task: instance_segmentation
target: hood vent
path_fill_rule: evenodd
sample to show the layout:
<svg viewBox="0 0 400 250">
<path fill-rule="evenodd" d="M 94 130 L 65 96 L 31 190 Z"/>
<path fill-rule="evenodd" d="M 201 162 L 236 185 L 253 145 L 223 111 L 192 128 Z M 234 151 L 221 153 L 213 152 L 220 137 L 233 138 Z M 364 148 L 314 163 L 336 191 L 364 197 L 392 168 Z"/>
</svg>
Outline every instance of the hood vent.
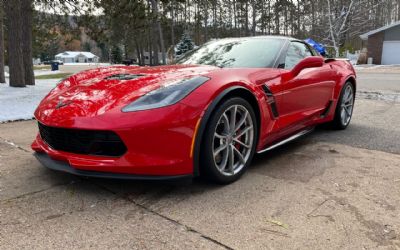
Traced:
<svg viewBox="0 0 400 250">
<path fill-rule="evenodd" d="M 140 74 L 114 74 L 116 75 L 112 75 L 105 78 L 105 80 L 130 80 L 137 79 L 137 78 L 145 76 L 146 75 Z"/>
</svg>

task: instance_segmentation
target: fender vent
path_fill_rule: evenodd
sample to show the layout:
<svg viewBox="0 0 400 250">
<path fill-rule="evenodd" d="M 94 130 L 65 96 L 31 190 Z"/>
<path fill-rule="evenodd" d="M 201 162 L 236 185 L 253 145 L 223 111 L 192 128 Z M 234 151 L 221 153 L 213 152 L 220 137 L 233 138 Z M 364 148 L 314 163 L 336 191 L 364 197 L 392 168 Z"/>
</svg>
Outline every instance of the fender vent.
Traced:
<svg viewBox="0 0 400 250">
<path fill-rule="evenodd" d="M 272 114 L 274 119 L 276 119 L 279 115 L 276 104 L 275 98 L 273 94 L 270 90 L 268 86 L 264 84 L 265 85 L 262 85 L 263 90 L 267 98 L 267 102 L 269 105 L 271 109 Z"/>
<path fill-rule="evenodd" d="M 330 100 L 326 108 L 322 113 L 320 117 L 323 118 L 325 118 L 329 113 L 331 109 L 333 102 L 334 101 Z"/>
<path fill-rule="evenodd" d="M 146 75 L 140 74 L 114 74 L 116 75 L 112 75 L 105 78 L 103 79 L 110 80 L 131 80 L 139 78 L 144 76 Z"/>
</svg>

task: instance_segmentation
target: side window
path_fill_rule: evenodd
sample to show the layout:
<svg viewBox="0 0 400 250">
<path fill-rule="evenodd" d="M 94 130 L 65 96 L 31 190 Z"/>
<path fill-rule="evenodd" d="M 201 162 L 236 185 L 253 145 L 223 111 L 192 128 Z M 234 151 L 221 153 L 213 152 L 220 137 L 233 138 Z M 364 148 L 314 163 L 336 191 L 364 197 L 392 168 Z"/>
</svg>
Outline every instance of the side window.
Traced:
<svg viewBox="0 0 400 250">
<path fill-rule="evenodd" d="M 288 49 L 285 61 L 285 69 L 291 69 L 298 63 L 303 59 L 309 56 L 313 55 L 310 50 L 305 44 L 298 42 L 291 42 L 291 43 Z"/>
</svg>

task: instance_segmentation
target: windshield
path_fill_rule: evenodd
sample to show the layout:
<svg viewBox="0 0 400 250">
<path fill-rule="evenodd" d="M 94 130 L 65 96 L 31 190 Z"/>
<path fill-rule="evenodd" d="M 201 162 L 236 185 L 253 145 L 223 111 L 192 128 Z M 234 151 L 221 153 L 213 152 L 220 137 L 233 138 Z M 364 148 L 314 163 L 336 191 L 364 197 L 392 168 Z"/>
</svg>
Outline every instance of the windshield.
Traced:
<svg viewBox="0 0 400 250">
<path fill-rule="evenodd" d="M 211 65 L 220 67 L 239 68 L 261 68 L 272 67 L 283 43 L 283 39 L 265 38 L 242 38 L 240 39 L 226 39 L 214 41 L 205 44 L 197 49 L 186 54 L 181 58 L 176 61 L 176 64 Z"/>
</svg>

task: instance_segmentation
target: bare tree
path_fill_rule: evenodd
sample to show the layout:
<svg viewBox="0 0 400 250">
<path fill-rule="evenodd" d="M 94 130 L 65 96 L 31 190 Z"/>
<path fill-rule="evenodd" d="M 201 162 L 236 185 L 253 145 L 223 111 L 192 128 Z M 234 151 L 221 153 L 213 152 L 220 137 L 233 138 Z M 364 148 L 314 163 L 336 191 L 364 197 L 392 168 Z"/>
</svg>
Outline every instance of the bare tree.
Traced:
<svg viewBox="0 0 400 250">
<path fill-rule="evenodd" d="M 328 8 L 327 10 L 328 12 L 329 35 L 327 39 L 331 44 L 331 45 L 335 52 L 335 57 L 339 57 L 340 52 L 339 50 L 341 42 L 345 34 L 348 30 L 347 31 L 347 26 L 348 18 L 353 9 L 354 4 L 354 0 L 351 0 L 348 6 L 343 6 L 337 16 L 333 13 L 331 4 L 331 0 L 327 0 Z"/>
</svg>

